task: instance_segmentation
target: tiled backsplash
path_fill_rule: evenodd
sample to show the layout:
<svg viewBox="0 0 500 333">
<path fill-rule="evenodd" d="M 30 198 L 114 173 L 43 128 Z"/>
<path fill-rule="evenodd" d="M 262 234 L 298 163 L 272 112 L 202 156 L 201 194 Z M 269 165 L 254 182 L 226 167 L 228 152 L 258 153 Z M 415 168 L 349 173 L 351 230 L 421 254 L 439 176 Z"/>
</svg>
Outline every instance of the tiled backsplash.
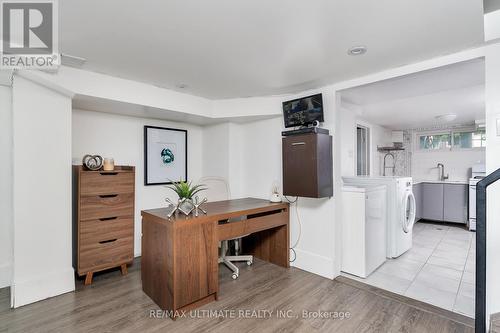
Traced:
<svg viewBox="0 0 500 333">
<path fill-rule="evenodd" d="M 442 163 L 445 168 L 445 174 L 449 174 L 449 180 L 468 180 L 471 175 L 471 169 L 473 165 L 479 162 L 484 162 L 485 152 L 484 150 L 474 150 L 466 150 L 438 152 L 417 152 L 413 154 L 412 173 L 412 178 L 420 180 L 437 180 L 439 177 L 439 172 L 437 166 L 438 163 Z"/>
<path fill-rule="evenodd" d="M 439 178 L 437 164 L 442 163 L 445 167 L 445 174 L 449 174 L 449 179 L 460 181 L 470 178 L 472 165 L 480 162 L 484 164 L 485 156 L 485 149 L 450 150 L 452 151 L 434 151 L 426 152 L 414 151 L 413 141 L 415 137 L 416 131 L 405 131 L 404 140 L 405 151 L 395 151 L 396 161 L 396 175 L 401 176 L 411 176 L 416 180 L 436 180 Z"/>
</svg>

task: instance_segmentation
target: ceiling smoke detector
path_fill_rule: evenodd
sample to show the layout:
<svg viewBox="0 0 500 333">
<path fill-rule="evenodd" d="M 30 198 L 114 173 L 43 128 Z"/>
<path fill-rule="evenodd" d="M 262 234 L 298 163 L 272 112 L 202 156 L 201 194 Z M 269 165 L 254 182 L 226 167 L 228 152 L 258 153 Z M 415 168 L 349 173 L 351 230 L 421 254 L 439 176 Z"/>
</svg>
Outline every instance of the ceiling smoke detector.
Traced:
<svg viewBox="0 0 500 333">
<path fill-rule="evenodd" d="M 455 114 L 443 114 L 445 115 L 440 115 L 435 117 L 435 119 L 439 122 L 450 122 L 454 121 L 457 117 L 457 115 Z"/>
<path fill-rule="evenodd" d="M 367 48 L 364 46 L 353 46 L 348 50 L 348 54 L 352 56 L 362 55 L 366 53 L 367 52 Z"/>
</svg>

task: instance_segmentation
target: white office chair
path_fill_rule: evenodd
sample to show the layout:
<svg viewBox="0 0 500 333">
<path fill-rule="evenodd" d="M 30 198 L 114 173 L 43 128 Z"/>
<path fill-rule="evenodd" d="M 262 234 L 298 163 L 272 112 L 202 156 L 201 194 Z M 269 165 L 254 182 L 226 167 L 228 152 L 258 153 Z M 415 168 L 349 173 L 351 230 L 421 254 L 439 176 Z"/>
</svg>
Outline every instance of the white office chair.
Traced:
<svg viewBox="0 0 500 333">
<path fill-rule="evenodd" d="M 239 268 L 232 262 L 246 261 L 247 265 L 251 265 L 253 262 L 253 255 L 238 255 L 240 250 L 240 242 L 241 238 L 233 238 L 235 239 L 225 240 L 220 243 L 221 253 L 218 260 L 219 263 L 224 263 L 232 272 L 232 278 L 236 280 L 239 276 Z M 231 197 L 229 185 L 226 179 L 222 177 L 202 177 L 198 182 L 198 184 L 204 184 L 207 189 L 203 193 L 207 198 L 209 202 L 216 201 L 229 200 Z M 229 249 L 229 240 L 234 240 L 236 256 L 228 256 L 227 253 Z M 231 219 L 229 221 L 230 224 Z"/>
</svg>

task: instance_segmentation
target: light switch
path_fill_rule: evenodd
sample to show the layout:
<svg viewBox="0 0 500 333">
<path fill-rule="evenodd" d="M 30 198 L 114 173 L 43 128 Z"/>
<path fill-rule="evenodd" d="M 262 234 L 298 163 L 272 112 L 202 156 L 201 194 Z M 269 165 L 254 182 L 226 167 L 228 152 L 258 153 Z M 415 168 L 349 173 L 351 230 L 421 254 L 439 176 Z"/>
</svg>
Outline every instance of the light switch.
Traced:
<svg viewBox="0 0 500 333">
<path fill-rule="evenodd" d="M 497 136 L 500 136 L 500 116 L 498 116 L 496 120 L 496 130 Z"/>
</svg>

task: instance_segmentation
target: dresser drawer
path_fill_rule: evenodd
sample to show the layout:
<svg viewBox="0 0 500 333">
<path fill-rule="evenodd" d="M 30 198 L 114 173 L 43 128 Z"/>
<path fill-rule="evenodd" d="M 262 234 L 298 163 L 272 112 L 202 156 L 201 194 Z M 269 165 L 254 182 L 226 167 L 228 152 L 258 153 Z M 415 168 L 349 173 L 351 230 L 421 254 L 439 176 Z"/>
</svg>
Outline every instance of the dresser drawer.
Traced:
<svg viewBox="0 0 500 333">
<path fill-rule="evenodd" d="M 80 225 L 79 254 L 79 273 L 83 273 L 87 271 L 95 271 L 111 267 L 133 260 L 134 234 L 134 222 L 132 218 L 118 218 L 110 220 L 100 220 L 86 221 Z"/>
<path fill-rule="evenodd" d="M 97 242 L 80 247 L 80 257 L 78 271 L 80 275 L 90 271 L 97 271 L 109 268 L 133 261 L 133 237 L 119 238 L 111 242 L 103 243 Z"/>
<path fill-rule="evenodd" d="M 130 172 L 107 172 L 103 171 L 101 172 L 88 172 L 82 173 L 80 181 L 80 195 L 118 194 L 125 193 L 134 193 L 135 179 L 134 173 Z"/>
<path fill-rule="evenodd" d="M 97 220 L 91 220 L 80 223 L 80 246 L 102 241 L 105 241 L 116 238 L 122 238 L 130 236 L 133 236 L 134 230 L 134 222 L 132 217 L 116 217 L 118 218 L 113 218 Z"/>
<path fill-rule="evenodd" d="M 126 194 L 111 194 L 105 195 L 83 196 L 80 202 L 80 220 L 93 220 L 103 218 L 126 216 L 134 216 L 134 193 L 128 193 Z"/>
</svg>

